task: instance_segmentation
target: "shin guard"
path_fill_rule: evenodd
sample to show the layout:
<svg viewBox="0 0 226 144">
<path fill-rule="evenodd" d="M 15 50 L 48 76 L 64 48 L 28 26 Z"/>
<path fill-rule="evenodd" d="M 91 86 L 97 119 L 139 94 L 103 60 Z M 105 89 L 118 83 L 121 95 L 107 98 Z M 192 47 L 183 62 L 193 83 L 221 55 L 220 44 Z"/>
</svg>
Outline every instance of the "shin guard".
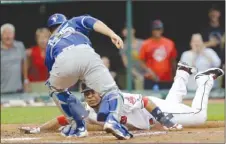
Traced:
<svg viewBox="0 0 226 144">
<path fill-rule="evenodd" d="M 113 116 L 117 121 L 120 121 L 119 114 L 121 109 L 123 105 L 123 98 L 120 92 L 116 91 L 112 92 L 110 92 L 106 94 L 105 95 L 102 100 L 100 106 L 97 118 L 98 121 L 106 121 L 106 117 L 107 118 L 109 114 Z"/>
</svg>

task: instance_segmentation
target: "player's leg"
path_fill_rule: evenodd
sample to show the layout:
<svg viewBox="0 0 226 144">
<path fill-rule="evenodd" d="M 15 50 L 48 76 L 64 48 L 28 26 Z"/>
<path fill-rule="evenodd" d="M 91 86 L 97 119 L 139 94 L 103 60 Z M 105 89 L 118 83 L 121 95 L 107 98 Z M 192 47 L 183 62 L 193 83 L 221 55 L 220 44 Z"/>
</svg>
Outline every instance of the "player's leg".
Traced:
<svg viewBox="0 0 226 144">
<path fill-rule="evenodd" d="M 189 66 L 185 63 L 180 62 L 179 61 L 178 66 L 172 87 L 169 92 L 168 97 L 167 95 L 166 100 L 161 100 L 157 98 L 152 97 L 148 98 L 150 99 L 164 112 L 162 113 L 166 113 L 172 116 L 172 122 L 181 124 L 184 126 L 189 125 L 187 124 L 193 123 L 194 118 L 189 118 L 193 116 L 194 109 L 186 105 L 182 104 L 183 96 L 185 96 L 187 94 L 187 90 L 186 85 L 188 81 L 188 77 L 193 73 L 197 71 L 196 68 Z"/>
<path fill-rule="evenodd" d="M 185 63 L 181 62 L 178 63 L 178 67 L 177 69 L 175 79 L 174 77 L 174 82 L 166 98 L 166 101 L 177 103 L 181 103 L 183 99 L 184 96 L 187 95 L 187 89 L 186 84 L 187 86 L 189 76 L 197 71 L 196 68 L 190 66 Z"/>
<path fill-rule="evenodd" d="M 128 131 L 128 130 L 124 125 L 120 124 L 121 116 L 121 111 L 123 104 L 123 100 L 119 90 L 114 90 L 116 91 L 111 91 L 106 93 L 101 102 L 99 111 L 98 116 L 98 121 L 103 121 L 105 122 L 104 126 L 104 130 L 109 133 L 111 133 L 119 139 L 128 139 L 132 137 L 133 137 Z"/>
<path fill-rule="evenodd" d="M 117 86 L 108 69 L 104 66 L 102 61 L 99 55 L 95 53 L 91 48 L 90 51 L 87 51 L 86 54 L 89 58 L 90 64 L 86 67 L 86 71 L 84 75 L 84 80 L 87 86 L 94 90 L 102 95 L 102 99 L 97 117 L 98 121 L 103 121 L 105 122 L 104 129 L 105 130 L 112 133 L 115 136 L 120 139 L 129 139 L 131 136 L 124 126 L 119 123 L 120 119 L 120 114 L 123 103 L 123 98 L 121 93 Z"/>
<path fill-rule="evenodd" d="M 200 72 L 194 77 L 196 81 L 198 88 L 197 88 L 195 96 L 192 102 L 192 108 L 196 110 L 195 115 L 200 115 L 201 119 L 196 121 L 201 121 L 198 123 L 203 123 L 206 121 L 207 117 L 207 108 L 208 104 L 209 94 L 213 86 L 214 82 L 214 80 L 218 78 L 220 76 L 224 75 L 224 73 L 222 69 L 216 68 L 212 68 L 202 72 Z"/>
<path fill-rule="evenodd" d="M 214 69 L 208 69 L 207 71 L 203 72 L 199 72 L 195 77 L 198 87 L 194 98 L 192 103 L 192 107 L 182 104 L 174 105 L 172 106 L 172 110 L 169 106 L 170 111 L 169 109 L 167 112 L 172 113 L 174 117 L 173 118 L 172 120 L 176 122 L 180 123 L 185 126 L 193 126 L 197 125 L 204 124 L 207 118 L 207 110 L 208 100 L 209 94 L 212 88 L 213 84 L 213 80 L 220 76 L 224 74 L 223 70 L 216 68 L 212 68 Z"/>
<path fill-rule="evenodd" d="M 167 95 L 166 101 L 170 103 L 164 105 L 168 105 L 163 108 L 164 112 L 172 113 L 174 117 L 172 119 L 174 122 L 182 124 L 184 126 L 189 126 L 194 124 L 198 124 L 198 120 L 199 120 L 204 117 L 200 117 L 199 115 L 195 115 L 195 112 L 196 110 L 188 106 L 181 103 L 183 99 L 183 95 L 184 97 L 187 93 L 186 85 L 188 81 L 188 77 L 192 74 L 198 70 L 193 67 L 189 66 L 185 63 L 179 62 L 177 72 L 174 81 L 174 83 L 170 91 L 168 97 Z M 172 105 L 173 106 L 169 107 L 167 106 L 170 105 Z"/>
<path fill-rule="evenodd" d="M 182 103 L 183 97 L 187 94 L 187 90 L 186 85 L 188 81 L 189 76 L 193 73 L 197 71 L 196 68 L 189 66 L 186 63 L 180 62 L 179 61 L 178 66 L 175 78 L 174 77 L 174 82 L 167 96 L 165 102 L 164 100 L 160 100 L 156 98 L 151 98 L 154 103 L 158 106 L 159 106 L 161 110 L 165 113 L 167 113 L 172 116 L 173 114 L 172 121 L 174 123 L 178 123 L 184 125 L 187 118 L 185 116 L 183 117 L 182 118 L 181 114 L 189 114 L 193 112 L 193 109 L 183 104 Z"/>
<path fill-rule="evenodd" d="M 182 125 L 185 126 L 190 126 L 196 124 L 196 119 L 198 119 L 198 118 L 195 114 L 194 116 L 195 110 L 189 106 L 186 105 L 181 103 L 175 103 L 168 101 L 164 100 L 154 97 L 147 97 L 150 99 L 163 111 L 161 112 L 168 114 L 172 116 L 171 119 L 173 123 L 177 123 Z"/>
<path fill-rule="evenodd" d="M 88 115 L 88 112 L 86 111 L 81 103 L 73 94 L 68 91 L 52 91 L 50 95 L 53 99 L 54 101 L 61 111 L 65 116 L 69 122 L 71 127 L 65 131 L 65 130 L 60 133 L 64 136 L 70 136 L 83 137 L 88 135 L 88 132 L 86 131 L 85 122 L 84 117 L 85 119 Z M 79 129 L 81 130 L 78 130 Z"/>
</svg>

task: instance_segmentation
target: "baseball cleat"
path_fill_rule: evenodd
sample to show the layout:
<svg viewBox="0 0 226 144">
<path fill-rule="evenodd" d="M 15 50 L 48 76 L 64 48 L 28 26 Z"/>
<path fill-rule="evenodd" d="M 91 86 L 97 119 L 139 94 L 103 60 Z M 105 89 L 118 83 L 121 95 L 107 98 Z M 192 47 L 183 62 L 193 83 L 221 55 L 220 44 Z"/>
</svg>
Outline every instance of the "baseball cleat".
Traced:
<svg viewBox="0 0 226 144">
<path fill-rule="evenodd" d="M 109 120 L 106 121 L 104 125 L 104 129 L 107 133 L 111 133 L 113 135 L 118 139 L 121 140 L 125 140 L 129 139 L 133 137 L 133 135 L 129 133 L 129 132 L 124 126 L 119 123 L 113 118 L 111 119 L 110 117 Z"/>
<path fill-rule="evenodd" d="M 74 131 L 72 128 L 68 136 L 66 137 L 79 137 L 79 138 L 83 137 L 87 137 L 88 136 L 88 132 L 85 127 L 79 127 L 81 128 L 76 128 Z"/>
<path fill-rule="evenodd" d="M 216 79 L 221 76 L 224 75 L 224 71 L 222 69 L 218 68 L 211 68 L 207 70 L 202 72 L 197 73 L 194 78 L 195 79 L 199 78 L 199 76 L 206 75 L 212 75 L 214 79 Z"/>
<path fill-rule="evenodd" d="M 187 63 L 183 62 L 180 61 L 177 66 L 178 66 L 178 70 L 183 70 L 189 73 L 190 74 L 197 73 L 197 71 L 198 71 L 196 67 L 189 66 Z"/>
<path fill-rule="evenodd" d="M 61 135 L 69 138 L 70 137 L 79 137 L 79 138 L 88 136 L 88 131 L 87 131 L 85 126 L 81 126 L 77 127 L 76 123 L 73 122 L 73 123 L 64 127 L 61 131 Z"/>
<path fill-rule="evenodd" d="M 71 129 L 71 125 L 69 125 L 71 124 L 67 125 L 63 127 L 62 126 L 59 130 L 61 131 L 61 135 L 65 137 L 67 137 L 68 136 Z"/>
</svg>

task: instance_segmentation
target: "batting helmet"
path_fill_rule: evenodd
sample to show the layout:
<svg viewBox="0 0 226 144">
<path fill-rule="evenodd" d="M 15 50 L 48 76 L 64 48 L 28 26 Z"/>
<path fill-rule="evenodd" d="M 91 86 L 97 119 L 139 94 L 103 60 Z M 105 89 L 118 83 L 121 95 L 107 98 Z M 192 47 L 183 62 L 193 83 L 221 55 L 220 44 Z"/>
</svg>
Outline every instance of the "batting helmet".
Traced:
<svg viewBox="0 0 226 144">
<path fill-rule="evenodd" d="M 66 20 L 67 22 L 67 19 L 65 15 L 58 13 L 51 15 L 48 20 L 47 22 L 47 26 L 50 27 L 57 25 L 59 25 L 65 22 Z"/>
<path fill-rule="evenodd" d="M 81 93 L 85 93 L 84 92 L 92 90 L 91 88 L 87 87 L 88 86 L 84 83 L 81 84 L 81 89 L 82 89 Z"/>
</svg>

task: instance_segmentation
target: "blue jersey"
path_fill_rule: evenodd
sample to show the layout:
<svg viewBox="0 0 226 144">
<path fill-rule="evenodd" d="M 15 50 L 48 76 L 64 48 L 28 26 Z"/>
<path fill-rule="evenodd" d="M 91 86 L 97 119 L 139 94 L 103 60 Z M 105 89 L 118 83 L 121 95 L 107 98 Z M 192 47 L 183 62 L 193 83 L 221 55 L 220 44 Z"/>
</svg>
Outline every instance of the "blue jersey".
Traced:
<svg viewBox="0 0 226 144">
<path fill-rule="evenodd" d="M 98 20 L 88 15 L 84 15 L 82 16 L 74 17 L 60 25 L 58 29 L 56 31 L 49 39 L 46 49 L 46 55 L 45 64 L 47 67 L 50 72 L 55 61 L 55 59 L 63 50 L 65 48 L 72 45 L 87 44 L 91 45 L 91 42 L 89 38 L 89 34 L 93 29 L 93 24 Z"/>
</svg>

